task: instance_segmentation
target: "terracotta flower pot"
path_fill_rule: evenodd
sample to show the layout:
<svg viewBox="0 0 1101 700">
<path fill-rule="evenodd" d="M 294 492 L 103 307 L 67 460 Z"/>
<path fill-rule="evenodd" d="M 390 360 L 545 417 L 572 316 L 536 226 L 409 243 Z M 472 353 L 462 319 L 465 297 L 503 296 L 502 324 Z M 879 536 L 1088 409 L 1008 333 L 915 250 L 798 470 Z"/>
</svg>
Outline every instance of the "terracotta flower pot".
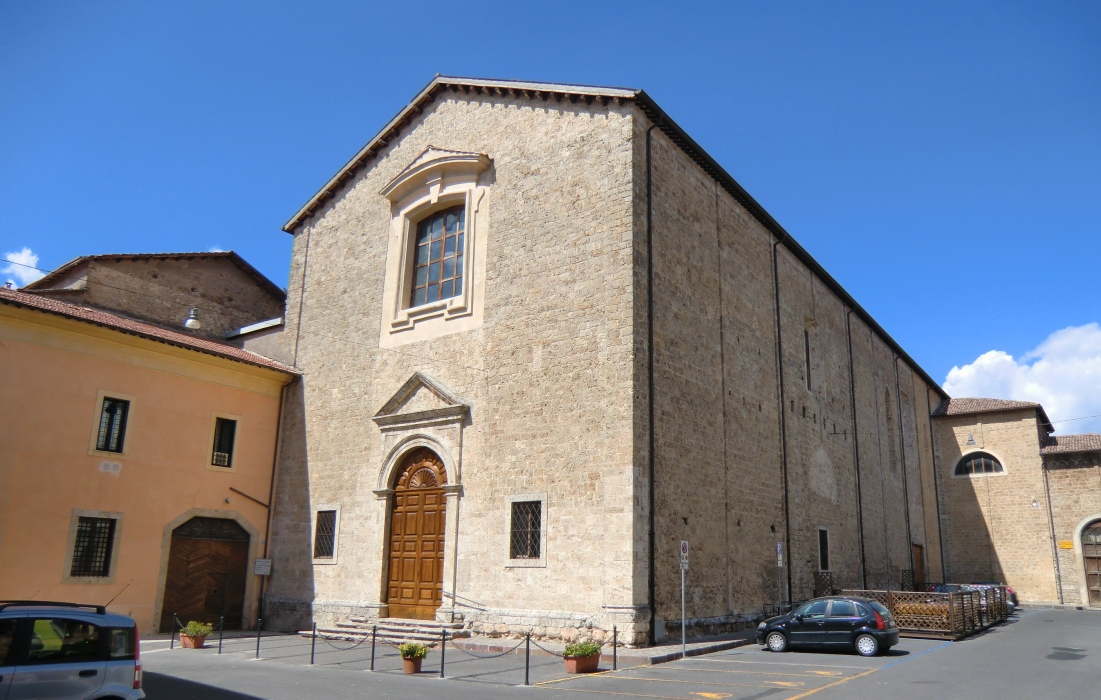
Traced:
<svg viewBox="0 0 1101 700">
<path fill-rule="evenodd" d="M 418 657 L 416 658 L 403 658 L 403 669 L 405 674 L 416 674 L 421 672 L 421 666 L 423 661 L 423 657 Z"/>
<path fill-rule="evenodd" d="M 203 648 L 207 635 L 192 636 L 181 633 L 180 636 L 181 644 L 183 648 L 192 648 L 194 649 Z"/>
<path fill-rule="evenodd" d="M 596 653 L 591 655 L 583 657 L 571 656 L 564 656 L 565 666 L 566 672 L 571 674 L 595 672 L 598 668 L 600 657 L 600 653 Z"/>
</svg>

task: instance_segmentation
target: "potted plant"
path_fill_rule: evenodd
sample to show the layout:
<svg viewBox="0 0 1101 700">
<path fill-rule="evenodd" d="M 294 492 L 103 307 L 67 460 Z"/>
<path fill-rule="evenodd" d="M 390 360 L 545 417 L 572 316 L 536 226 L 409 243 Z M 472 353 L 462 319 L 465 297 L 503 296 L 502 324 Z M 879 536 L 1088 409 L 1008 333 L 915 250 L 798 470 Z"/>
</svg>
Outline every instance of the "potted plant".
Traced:
<svg viewBox="0 0 1101 700">
<path fill-rule="evenodd" d="M 401 644 L 398 648 L 403 660 L 403 669 L 406 674 L 413 674 L 420 673 L 422 662 L 428 651 L 428 647 L 423 644 L 411 642 Z"/>
<path fill-rule="evenodd" d="M 592 641 L 584 641 L 565 645 L 563 656 L 567 673 L 587 673 L 596 671 L 599 665 L 601 645 Z"/>
<path fill-rule="evenodd" d="M 181 643 L 184 648 L 202 648 L 206 638 L 213 630 L 213 625 L 190 620 L 187 625 L 181 629 L 180 635 Z"/>
</svg>

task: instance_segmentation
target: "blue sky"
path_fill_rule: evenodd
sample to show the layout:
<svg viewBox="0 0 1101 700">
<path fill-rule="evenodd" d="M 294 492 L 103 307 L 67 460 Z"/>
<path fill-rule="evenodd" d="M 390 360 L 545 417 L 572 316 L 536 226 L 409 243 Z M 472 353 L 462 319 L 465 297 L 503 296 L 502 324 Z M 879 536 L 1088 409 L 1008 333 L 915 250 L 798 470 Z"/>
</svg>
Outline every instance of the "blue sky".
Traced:
<svg viewBox="0 0 1101 700">
<path fill-rule="evenodd" d="M 286 285 L 290 240 L 280 225 L 436 73 L 643 87 L 822 263 L 936 379 L 948 378 L 955 394 L 980 393 L 1039 399 L 1062 419 L 1101 412 L 1101 329 L 1101 292 L 1097 272 L 1101 235 L 1101 2 L 895 3 L 873 2 L 555 3 L 119 2 L 0 2 L 0 254 L 30 250 L 44 270 L 86 253 L 235 249 L 278 284 Z M 22 284 L 15 265 L 4 274 Z M 1069 423 L 1078 430 L 1101 422 Z"/>
</svg>

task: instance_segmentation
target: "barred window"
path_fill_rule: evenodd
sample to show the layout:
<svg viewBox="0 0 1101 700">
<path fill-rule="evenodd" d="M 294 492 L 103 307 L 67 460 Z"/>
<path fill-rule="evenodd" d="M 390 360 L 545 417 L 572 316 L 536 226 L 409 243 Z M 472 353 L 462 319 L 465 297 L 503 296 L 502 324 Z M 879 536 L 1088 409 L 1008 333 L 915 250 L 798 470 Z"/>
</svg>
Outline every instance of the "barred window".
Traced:
<svg viewBox="0 0 1101 700">
<path fill-rule="evenodd" d="M 232 467 L 233 450 L 237 420 L 223 418 L 217 418 L 216 421 L 211 464 L 215 466 L 226 467 Z"/>
<path fill-rule="evenodd" d="M 129 401 L 107 397 L 103 398 L 97 441 L 97 450 L 107 452 L 122 453 L 124 443 Z"/>
<path fill-rule="evenodd" d="M 334 557 L 335 547 L 336 521 L 336 510 L 325 510 L 316 512 L 316 518 L 314 548 L 314 559 L 330 559 Z"/>
<path fill-rule="evenodd" d="M 79 517 L 78 521 L 70 575 L 74 577 L 109 577 L 109 571 L 116 525 L 116 520 L 112 518 Z"/>
<path fill-rule="evenodd" d="M 411 301 L 412 307 L 461 295 L 463 286 L 463 258 L 465 230 L 465 206 L 458 206 L 434 214 L 418 223 L 415 242 L 413 291 Z"/>
<path fill-rule="evenodd" d="M 512 502 L 511 524 L 510 559 L 540 559 L 541 519 L 541 501 L 536 501 Z"/>
<path fill-rule="evenodd" d="M 958 476 L 974 474 L 980 474 L 999 473 L 1003 472 L 1003 468 L 999 461 L 991 455 L 983 452 L 975 452 L 967 454 L 957 465 L 954 474 Z"/>
</svg>

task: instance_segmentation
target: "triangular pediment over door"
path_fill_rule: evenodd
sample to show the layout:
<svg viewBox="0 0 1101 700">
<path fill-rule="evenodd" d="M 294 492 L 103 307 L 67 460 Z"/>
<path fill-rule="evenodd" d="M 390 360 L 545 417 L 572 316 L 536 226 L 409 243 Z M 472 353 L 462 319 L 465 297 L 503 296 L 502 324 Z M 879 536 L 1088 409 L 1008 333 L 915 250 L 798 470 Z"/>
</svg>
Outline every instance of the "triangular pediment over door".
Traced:
<svg viewBox="0 0 1101 700">
<path fill-rule="evenodd" d="M 468 415 L 469 405 L 466 401 L 437 379 L 418 371 L 413 374 L 384 404 L 372 419 L 384 431 L 400 428 L 444 422 L 461 422 Z"/>
</svg>

